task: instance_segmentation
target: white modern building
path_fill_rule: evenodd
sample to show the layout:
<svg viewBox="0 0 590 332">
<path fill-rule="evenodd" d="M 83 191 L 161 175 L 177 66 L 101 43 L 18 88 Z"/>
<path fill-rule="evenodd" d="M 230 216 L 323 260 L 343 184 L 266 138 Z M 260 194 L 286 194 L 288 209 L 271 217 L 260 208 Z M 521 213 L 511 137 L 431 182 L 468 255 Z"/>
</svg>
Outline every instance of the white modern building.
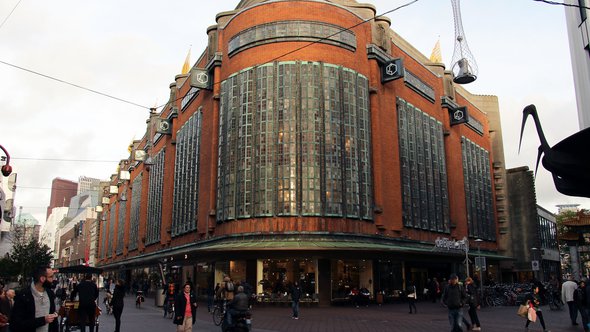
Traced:
<svg viewBox="0 0 590 332">
<path fill-rule="evenodd" d="M 59 246 L 59 242 L 55 239 L 59 239 L 60 233 L 59 225 L 62 220 L 67 216 L 69 208 L 67 207 L 54 207 L 52 211 L 45 224 L 41 227 L 40 236 L 40 240 L 41 244 L 45 244 L 52 250 L 54 259 L 58 259 Z"/>
<path fill-rule="evenodd" d="M 586 0 L 566 0 L 565 2 L 574 6 L 566 6 L 565 9 L 567 27 L 575 88 L 580 129 L 584 129 L 590 127 L 590 94 L 587 92 L 590 91 L 590 23 L 588 19 L 590 11 L 583 7 L 588 7 L 590 1 Z"/>
</svg>

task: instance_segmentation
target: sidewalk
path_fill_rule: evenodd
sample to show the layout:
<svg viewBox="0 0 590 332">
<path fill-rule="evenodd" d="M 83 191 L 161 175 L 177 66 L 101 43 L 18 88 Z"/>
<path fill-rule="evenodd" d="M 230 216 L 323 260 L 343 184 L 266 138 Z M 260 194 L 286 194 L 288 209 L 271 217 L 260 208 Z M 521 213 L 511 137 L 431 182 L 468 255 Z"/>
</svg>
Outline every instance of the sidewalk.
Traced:
<svg viewBox="0 0 590 332">
<path fill-rule="evenodd" d="M 368 307 L 354 308 L 350 306 L 315 307 L 300 307 L 300 320 L 292 320 L 290 306 L 276 306 L 254 307 L 252 311 L 253 318 L 253 331 L 269 332 L 274 331 L 291 331 L 295 332 L 324 331 L 397 331 L 401 332 L 434 331 L 441 332 L 450 331 L 446 309 L 430 302 L 417 302 L 418 314 L 408 314 L 407 304 L 403 303 L 378 306 L 373 304 Z M 155 306 L 154 298 L 147 298 L 140 309 L 136 309 L 134 296 L 126 296 L 122 320 L 122 332 L 174 331 L 174 326 L 171 319 L 163 318 L 163 309 Z M 524 331 L 525 320 L 516 315 L 517 307 L 496 307 L 479 310 L 479 317 L 482 324 L 482 332 L 499 332 Z M 550 311 L 548 307 L 543 307 L 547 328 L 553 332 L 583 331 L 580 318 L 577 319 L 580 326 L 570 326 L 567 308 L 561 311 Z M 219 332 L 220 328 L 214 325 L 211 316 L 207 311 L 206 303 L 199 303 L 194 331 L 214 331 Z M 114 318 L 109 315 L 102 315 L 100 331 L 114 331 Z M 530 325 L 530 332 L 543 331 L 538 322 Z"/>
</svg>

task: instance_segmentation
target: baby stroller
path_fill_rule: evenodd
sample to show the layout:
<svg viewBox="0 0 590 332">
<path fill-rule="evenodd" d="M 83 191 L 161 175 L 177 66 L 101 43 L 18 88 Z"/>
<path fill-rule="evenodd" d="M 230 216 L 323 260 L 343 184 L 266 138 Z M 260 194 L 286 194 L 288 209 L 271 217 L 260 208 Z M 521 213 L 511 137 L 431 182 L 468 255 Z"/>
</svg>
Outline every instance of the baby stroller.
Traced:
<svg viewBox="0 0 590 332">
<path fill-rule="evenodd" d="M 143 293 L 143 291 L 137 291 L 136 296 L 136 306 L 137 308 L 141 308 L 141 305 L 145 300 Z"/>
<path fill-rule="evenodd" d="M 108 314 L 112 314 L 113 307 L 112 306 L 112 295 L 108 290 L 105 297 L 103 300 L 104 305 L 105 305 L 107 315 Z"/>
</svg>

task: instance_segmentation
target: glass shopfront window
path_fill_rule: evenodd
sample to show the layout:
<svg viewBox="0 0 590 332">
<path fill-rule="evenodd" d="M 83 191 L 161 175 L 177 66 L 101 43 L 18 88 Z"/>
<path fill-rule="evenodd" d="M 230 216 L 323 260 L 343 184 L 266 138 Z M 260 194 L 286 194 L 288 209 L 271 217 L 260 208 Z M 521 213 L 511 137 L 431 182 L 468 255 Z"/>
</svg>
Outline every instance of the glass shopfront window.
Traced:
<svg viewBox="0 0 590 332">
<path fill-rule="evenodd" d="M 332 301 L 345 300 L 353 289 L 367 288 L 373 297 L 373 282 L 372 278 L 373 272 L 373 265 L 371 260 L 333 260 L 331 265 L 332 277 Z"/>
<path fill-rule="evenodd" d="M 316 283 L 317 277 L 317 261 L 312 259 L 299 258 L 297 259 L 267 259 L 258 261 L 258 273 L 259 281 L 257 287 L 257 292 L 261 302 L 289 301 L 289 291 L 292 284 L 296 281 L 298 281 L 303 290 L 302 301 L 308 300 L 315 300 L 317 291 Z"/>
</svg>

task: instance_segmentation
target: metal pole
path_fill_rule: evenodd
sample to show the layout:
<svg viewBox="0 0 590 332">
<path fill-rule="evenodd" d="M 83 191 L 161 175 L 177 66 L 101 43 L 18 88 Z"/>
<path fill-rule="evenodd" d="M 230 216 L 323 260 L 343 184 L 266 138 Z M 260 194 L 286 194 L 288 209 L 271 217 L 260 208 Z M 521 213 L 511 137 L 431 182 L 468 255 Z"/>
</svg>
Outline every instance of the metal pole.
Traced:
<svg viewBox="0 0 590 332">
<path fill-rule="evenodd" d="M 480 298 L 480 303 L 483 299 L 483 267 L 481 254 L 481 250 L 480 246 L 483 241 L 483 240 L 478 238 L 474 241 L 477 243 L 478 249 L 478 255 L 479 271 L 480 273 L 479 278 L 480 288 L 479 286 Z"/>
</svg>

